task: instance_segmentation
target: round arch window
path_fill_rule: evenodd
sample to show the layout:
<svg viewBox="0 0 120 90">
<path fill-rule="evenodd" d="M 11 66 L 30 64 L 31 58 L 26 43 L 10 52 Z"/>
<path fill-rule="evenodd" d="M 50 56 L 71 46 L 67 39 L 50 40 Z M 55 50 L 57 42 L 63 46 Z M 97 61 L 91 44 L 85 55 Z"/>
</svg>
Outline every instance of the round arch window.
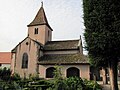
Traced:
<svg viewBox="0 0 120 90">
<path fill-rule="evenodd" d="M 46 69 L 46 78 L 53 78 L 54 76 L 54 72 L 55 68 L 54 67 L 50 67 Z"/>
<path fill-rule="evenodd" d="M 80 70 L 78 68 L 74 67 L 71 67 L 67 69 L 67 77 L 76 77 L 74 76 L 79 77 L 80 77 Z"/>
</svg>

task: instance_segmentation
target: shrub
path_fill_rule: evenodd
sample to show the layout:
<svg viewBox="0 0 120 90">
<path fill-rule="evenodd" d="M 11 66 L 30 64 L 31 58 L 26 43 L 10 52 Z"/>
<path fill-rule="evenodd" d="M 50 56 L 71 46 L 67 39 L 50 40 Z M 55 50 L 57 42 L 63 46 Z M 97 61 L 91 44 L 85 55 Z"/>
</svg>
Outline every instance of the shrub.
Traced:
<svg viewBox="0 0 120 90">
<path fill-rule="evenodd" d="M 102 90 L 100 86 L 97 82 L 93 81 L 90 81 L 86 79 L 83 80 L 85 85 L 86 85 L 86 90 Z"/>
<path fill-rule="evenodd" d="M 16 81 L 21 80 L 21 78 L 19 74 L 15 73 L 11 76 L 11 80 Z"/>
<path fill-rule="evenodd" d="M 37 74 L 30 74 L 29 77 L 29 79 L 35 81 L 40 80 L 39 75 Z"/>
<path fill-rule="evenodd" d="M 3 68 L 1 68 L 0 71 L 0 79 L 5 80 L 9 80 L 10 78 L 11 73 L 10 69 L 9 69 L 5 67 Z"/>
<path fill-rule="evenodd" d="M 85 87 L 85 86 L 82 79 L 78 77 L 70 77 L 65 80 L 67 86 L 67 90 L 86 90 L 84 89 Z"/>
</svg>

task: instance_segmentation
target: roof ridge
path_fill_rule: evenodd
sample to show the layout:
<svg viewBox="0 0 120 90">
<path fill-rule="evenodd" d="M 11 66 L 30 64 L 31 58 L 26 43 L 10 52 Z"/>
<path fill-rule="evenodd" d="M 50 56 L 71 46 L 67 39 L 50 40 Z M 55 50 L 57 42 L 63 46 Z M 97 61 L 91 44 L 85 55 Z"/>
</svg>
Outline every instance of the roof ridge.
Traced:
<svg viewBox="0 0 120 90">
<path fill-rule="evenodd" d="M 53 41 L 47 41 L 50 42 L 59 42 L 70 41 L 79 41 L 81 39 L 75 39 L 73 40 L 61 40 L 57 41 L 59 40 Z"/>
<path fill-rule="evenodd" d="M 82 55 L 79 53 L 74 53 L 72 54 L 43 54 L 46 55 Z"/>
<path fill-rule="evenodd" d="M 8 52 L 4 51 L 6 52 L 0 52 L 1 53 L 10 53 L 12 52 Z"/>
</svg>

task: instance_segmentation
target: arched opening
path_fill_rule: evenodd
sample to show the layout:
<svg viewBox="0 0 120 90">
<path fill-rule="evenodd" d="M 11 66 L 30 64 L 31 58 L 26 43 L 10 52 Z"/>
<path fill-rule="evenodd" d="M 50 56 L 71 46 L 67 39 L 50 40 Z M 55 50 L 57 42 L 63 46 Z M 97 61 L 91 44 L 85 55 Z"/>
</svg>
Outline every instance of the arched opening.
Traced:
<svg viewBox="0 0 120 90">
<path fill-rule="evenodd" d="M 28 54 L 26 53 L 24 53 L 22 57 L 22 68 L 28 68 Z"/>
<path fill-rule="evenodd" d="M 80 72 L 78 68 L 74 67 L 71 67 L 67 69 L 67 77 L 75 77 L 75 76 L 79 77 L 80 76 Z"/>
<path fill-rule="evenodd" d="M 51 68 L 47 68 L 46 71 L 46 78 L 53 78 L 54 76 L 54 72 L 55 68 L 53 67 L 49 67 Z"/>
</svg>

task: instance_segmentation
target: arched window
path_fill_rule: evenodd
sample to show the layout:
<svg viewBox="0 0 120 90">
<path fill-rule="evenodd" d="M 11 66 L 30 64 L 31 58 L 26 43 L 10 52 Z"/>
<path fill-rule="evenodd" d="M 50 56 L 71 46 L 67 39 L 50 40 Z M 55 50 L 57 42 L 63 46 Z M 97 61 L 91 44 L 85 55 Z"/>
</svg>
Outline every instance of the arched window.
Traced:
<svg viewBox="0 0 120 90">
<path fill-rule="evenodd" d="M 53 67 L 49 67 L 51 68 L 47 68 L 46 71 L 46 78 L 53 78 L 54 76 L 54 72 L 55 68 Z"/>
<path fill-rule="evenodd" d="M 75 67 L 71 67 L 67 69 L 67 77 L 76 77 L 74 76 L 80 77 L 80 72 L 78 68 Z"/>
<path fill-rule="evenodd" d="M 26 53 L 24 53 L 22 57 L 22 68 L 28 68 L 28 54 Z"/>
</svg>

